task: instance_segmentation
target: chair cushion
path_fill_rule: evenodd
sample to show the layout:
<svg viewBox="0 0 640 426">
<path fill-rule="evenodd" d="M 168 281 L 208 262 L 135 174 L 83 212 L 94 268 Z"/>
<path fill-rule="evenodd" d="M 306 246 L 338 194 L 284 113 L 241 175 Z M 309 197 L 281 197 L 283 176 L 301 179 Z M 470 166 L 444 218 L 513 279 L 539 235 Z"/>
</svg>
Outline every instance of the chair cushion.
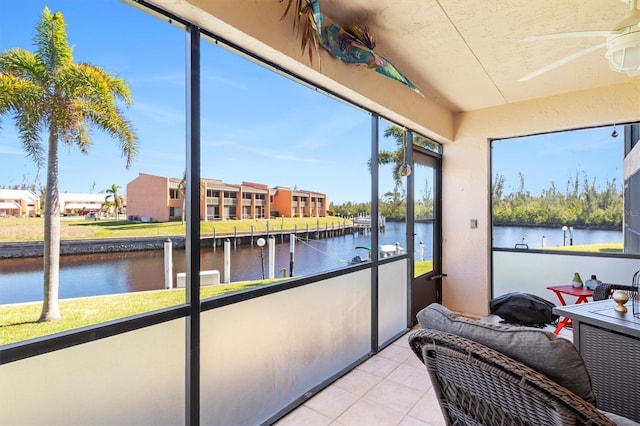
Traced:
<svg viewBox="0 0 640 426">
<path fill-rule="evenodd" d="M 602 410 L 598 410 L 612 421 L 614 422 L 616 426 L 640 426 L 638 423 L 632 420 L 622 416 Z"/>
<path fill-rule="evenodd" d="M 477 321 L 455 314 L 440 304 L 434 303 L 419 311 L 416 317 L 422 328 L 434 329 L 458 335 L 477 342 L 500 352 L 536 370 L 591 403 L 595 405 L 596 399 L 592 389 L 591 380 L 583 360 L 576 347 L 568 339 L 560 338 L 550 331 L 529 327 L 491 323 L 483 321 Z"/>
</svg>

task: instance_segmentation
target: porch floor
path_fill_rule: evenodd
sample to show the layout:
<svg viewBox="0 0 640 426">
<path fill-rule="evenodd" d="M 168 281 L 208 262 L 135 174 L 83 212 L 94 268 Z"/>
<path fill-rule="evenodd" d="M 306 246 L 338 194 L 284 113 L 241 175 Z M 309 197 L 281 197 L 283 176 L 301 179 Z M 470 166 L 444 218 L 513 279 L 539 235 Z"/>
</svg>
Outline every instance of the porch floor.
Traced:
<svg viewBox="0 0 640 426">
<path fill-rule="evenodd" d="M 403 426 L 416 425 L 439 426 L 445 424 L 425 367 L 408 347 L 408 332 L 393 343 L 309 400 L 304 404 L 276 423 L 277 426 L 299 426 L 303 425 L 316 426 L 326 425 L 339 426 Z M 561 331 L 560 336 L 572 340 L 572 328 L 566 327 Z M 484 320 L 497 321 L 501 319 L 488 317 Z M 545 328 L 553 332 L 553 325 Z"/>
</svg>

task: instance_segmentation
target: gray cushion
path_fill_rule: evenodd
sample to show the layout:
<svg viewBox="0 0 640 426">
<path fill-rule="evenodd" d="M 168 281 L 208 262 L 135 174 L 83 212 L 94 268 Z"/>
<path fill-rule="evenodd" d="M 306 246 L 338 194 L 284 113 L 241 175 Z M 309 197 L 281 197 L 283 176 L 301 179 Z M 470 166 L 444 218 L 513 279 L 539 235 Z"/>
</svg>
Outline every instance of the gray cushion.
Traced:
<svg viewBox="0 0 640 426">
<path fill-rule="evenodd" d="M 632 420 L 622 416 L 602 410 L 598 410 L 612 421 L 614 422 L 616 426 L 640 426 L 638 423 Z"/>
<path fill-rule="evenodd" d="M 591 403 L 596 404 L 596 399 L 592 389 L 591 380 L 580 354 L 575 346 L 568 340 L 557 336 L 551 332 L 536 328 L 492 323 L 481 321 L 475 321 L 465 317 L 457 315 L 441 305 L 434 303 L 421 310 L 417 315 L 417 319 L 421 327 L 452 333 L 475 341 L 500 352 L 532 368 Z"/>
</svg>

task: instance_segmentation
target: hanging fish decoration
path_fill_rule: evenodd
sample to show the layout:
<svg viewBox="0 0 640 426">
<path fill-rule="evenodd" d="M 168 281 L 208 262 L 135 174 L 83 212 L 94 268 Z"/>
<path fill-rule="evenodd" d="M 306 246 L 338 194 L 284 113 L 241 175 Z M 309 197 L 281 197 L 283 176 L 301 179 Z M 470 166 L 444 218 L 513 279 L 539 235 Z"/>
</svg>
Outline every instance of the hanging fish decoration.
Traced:
<svg viewBox="0 0 640 426">
<path fill-rule="evenodd" d="M 322 47 L 334 57 L 339 59 L 346 63 L 358 65 L 364 65 L 387 77 L 406 85 L 417 93 L 423 95 L 415 85 L 387 59 L 375 53 L 375 43 L 373 37 L 367 30 L 355 25 L 344 28 L 330 21 L 321 13 L 318 0 L 296 0 L 296 15 L 294 19 L 294 31 L 298 31 L 301 38 L 301 45 L 302 51 L 308 50 L 310 61 L 313 62 L 313 51 L 318 52 L 318 46 Z M 289 0 L 282 18 L 286 17 L 294 0 Z"/>
</svg>

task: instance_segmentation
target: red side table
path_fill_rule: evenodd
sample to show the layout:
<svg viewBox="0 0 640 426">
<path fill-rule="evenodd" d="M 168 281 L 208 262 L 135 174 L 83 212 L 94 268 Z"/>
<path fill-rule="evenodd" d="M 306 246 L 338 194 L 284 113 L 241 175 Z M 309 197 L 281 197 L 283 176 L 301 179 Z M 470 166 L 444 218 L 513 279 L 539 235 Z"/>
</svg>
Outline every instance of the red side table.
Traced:
<svg viewBox="0 0 640 426">
<path fill-rule="evenodd" d="M 589 302 L 587 298 L 593 296 L 593 290 L 588 289 L 585 287 L 576 288 L 571 285 L 559 285 L 557 286 L 548 286 L 547 289 L 553 291 L 557 296 L 562 306 L 566 306 L 567 304 L 563 297 L 563 294 L 577 297 L 576 304 L 585 303 Z M 562 328 L 568 325 L 572 325 L 572 318 L 564 317 L 558 324 L 553 333 L 558 334 Z"/>
</svg>

